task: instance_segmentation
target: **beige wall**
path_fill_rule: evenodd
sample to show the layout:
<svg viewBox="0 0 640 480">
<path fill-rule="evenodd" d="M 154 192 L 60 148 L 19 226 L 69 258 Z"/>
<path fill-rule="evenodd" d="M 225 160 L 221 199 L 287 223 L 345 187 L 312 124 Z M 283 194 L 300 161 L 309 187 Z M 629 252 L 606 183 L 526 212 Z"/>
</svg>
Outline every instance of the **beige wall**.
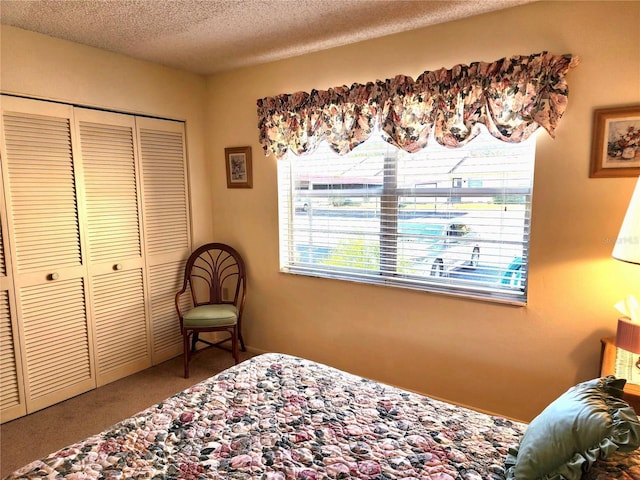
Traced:
<svg viewBox="0 0 640 480">
<path fill-rule="evenodd" d="M 632 292 L 640 297 L 640 268 L 612 260 L 610 251 L 636 180 L 629 178 L 589 179 L 592 109 L 640 102 L 640 2 L 541 2 L 447 24 L 212 77 L 208 80 L 210 141 L 207 147 L 213 166 L 214 233 L 217 239 L 235 244 L 246 257 L 250 274 L 245 333 L 248 344 L 260 350 L 288 352 L 324 362 L 359 374 L 454 401 L 528 421 L 550 401 L 574 383 L 599 375 L 600 337 L 614 334 L 617 315 L 612 304 Z M 581 64 L 567 75 L 570 88 L 569 106 L 554 141 L 544 131 L 538 135 L 532 225 L 529 304 L 522 308 L 418 292 L 282 274 L 278 272 L 278 252 L 276 160 L 265 157 L 257 141 L 255 101 L 261 97 L 391 77 L 399 73 L 416 77 L 423 71 L 481 60 L 492 61 L 509 55 L 536 53 L 544 50 L 581 56 Z M 252 190 L 225 189 L 223 148 L 251 144 L 254 163 L 254 186 Z"/>
<path fill-rule="evenodd" d="M 191 173 L 195 244 L 214 239 L 233 243 L 246 256 L 250 274 L 245 329 L 245 341 L 257 351 L 279 351 L 300 355 L 376 379 L 504 415 L 529 420 L 553 398 L 574 383 L 598 375 L 599 338 L 614 333 L 617 314 L 611 305 L 631 292 L 640 297 L 640 268 L 611 260 L 611 248 L 633 188 L 633 178 L 588 179 L 592 111 L 595 107 L 640 103 L 640 2 L 540 2 L 504 11 L 204 79 L 183 72 L 8 27 L 2 28 L 0 89 L 6 92 L 186 120 Z M 278 270 L 276 160 L 265 158 L 257 141 L 256 98 L 391 77 L 399 73 L 417 77 L 422 71 L 480 60 L 491 61 L 510 55 L 546 51 L 579 54 L 583 62 L 569 73 L 570 103 L 554 141 L 541 131 L 538 141 L 531 247 L 529 305 L 522 308 L 405 290 L 281 274 Z M 252 145 L 254 165 L 254 189 L 226 189 L 223 147 Z"/>
<path fill-rule="evenodd" d="M 202 77 L 146 62 L 11 27 L 2 26 L 0 30 L 0 88 L 2 92 L 114 110 L 187 121 L 187 139 L 191 185 L 194 243 L 210 240 L 212 234 L 211 215 L 210 166 L 204 154 L 204 135 L 208 132 L 204 123 L 205 114 L 206 80 Z"/>
</svg>

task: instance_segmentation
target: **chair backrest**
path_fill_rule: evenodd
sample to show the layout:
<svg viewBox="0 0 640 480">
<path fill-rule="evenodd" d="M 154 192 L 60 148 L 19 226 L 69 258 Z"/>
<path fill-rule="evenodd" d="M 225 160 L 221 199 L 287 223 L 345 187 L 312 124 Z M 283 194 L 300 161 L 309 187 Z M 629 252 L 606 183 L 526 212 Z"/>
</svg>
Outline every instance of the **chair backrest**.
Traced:
<svg viewBox="0 0 640 480">
<path fill-rule="evenodd" d="M 183 290 L 189 286 L 194 306 L 209 304 L 219 304 L 226 303 L 236 305 L 240 314 L 244 305 L 246 286 L 246 272 L 243 259 L 235 249 L 228 245 L 221 243 L 210 243 L 198 247 L 190 256 L 186 263 Z"/>
</svg>

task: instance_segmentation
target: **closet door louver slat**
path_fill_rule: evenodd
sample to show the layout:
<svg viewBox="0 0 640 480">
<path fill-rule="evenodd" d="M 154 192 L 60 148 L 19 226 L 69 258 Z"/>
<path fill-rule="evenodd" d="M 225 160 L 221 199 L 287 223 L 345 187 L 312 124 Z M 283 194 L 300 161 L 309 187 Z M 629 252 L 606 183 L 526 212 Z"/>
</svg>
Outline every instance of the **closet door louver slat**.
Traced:
<svg viewBox="0 0 640 480">
<path fill-rule="evenodd" d="M 138 183 L 137 176 L 135 118 L 131 116 L 76 108 L 76 119 L 78 124 L 84 180 L 84 205 L 86 209 L 86 224 L 92 301 L 91 310 L 95 326 L 97 384 L 102 385 L 151 366 L 150 339 L 145 303 L 144 272 Z"/>
<path fill-rule="evenodd" d="M 137 365 L 137 371 L 150 366 L 150 357 L 147 345 L 147 327 L 145 319 L 143 282 L 141 269 L 125 271 L 117 275 L 111 274 L 98 275 L 92 279 L 92 291 L 94 299 L 94 313 L 96 325 L 97 348 L 96 353 L 97 367 L 101 377 L 108 378 L 116 371 L 116 377 L 121 377 L 117 370 L 123 368 L 131 369 L 131 365 Z"/>
<path fill-rule="evenodd" d="M 99 262 L 116 258 L 141 257 L 140 228 L 138 209 L 133 130 L 132 126 L 108 125 L 80 121 L 80 135 L 85 191 L 85 203 L 87 210 L 87 219 L 90 262 Z"/>
<path fill-rule="evenodd" d="M 33 405 L 29 410 L 34 411 L 69 397 L 74 388 L 73 384 L 80 382 L 92 383 L 91 362 L 89 352 L 89 334 L 85 317 L 84 284 L 83 279 L 73 279 L 22 288 L 19 293 L 22 307 L 22 321 L 25 334 L 25 350 L 27 377 L 27 389 Z"/>
<path fill-rule="evenodd" d="M 182 132 L 170 132 L 141 128 L 140 132 L 142 165 L 144 182 L 144 196 L 145 232 L 147 239 L 147 253 L 151 255 L 174 252 L 178 248 L 189 248 L 188 209 L 185 189 L 186 181 L 184 155 L 184 140 Z"/>
<path fill-rule="evenodd" d="M 186 261 L 180 261 L 153 266 L 150 270 L 151 298 L 152 310 L 152 327 L 154 342 L 154 354 L 159 358 L 171 358 L 179 354 L 182 350 L 182 338 L 179 323 L 176 314 L 174 298 L 176 292 L 180 289 Z M 192 307 L 189 295 L 183 295 L 181 308 L 185 311 Z"/>
<path fill-rule="evenodd" d="M 11 192 L 11 209 L 14 221 L 15 262 L 19 273 L 49 268 L 60 268 L 78 266 L 82 263 L 80 247 L 78 216 L 76 204 L 75 180 L 69 119 L 16 113 L 5 113 L 3 117 L 8 165 L 9 188 Z M 55 239 L 57 248 L 50 249 L 51 239 Z"/>
</svg>

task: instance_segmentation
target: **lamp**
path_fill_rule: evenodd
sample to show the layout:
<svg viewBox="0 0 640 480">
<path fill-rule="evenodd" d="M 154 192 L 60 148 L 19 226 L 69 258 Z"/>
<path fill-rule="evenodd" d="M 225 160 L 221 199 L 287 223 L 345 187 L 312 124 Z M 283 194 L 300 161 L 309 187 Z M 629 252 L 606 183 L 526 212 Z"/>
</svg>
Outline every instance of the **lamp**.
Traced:
<svg viewBox="0 0 640 480">
<path fill-rule="evenodd" d="M 617 347 L 636 354 L 640 354 L 640 323 L 633 322 L 627 317 L 622 317 L 618 319 L 616 339 L 616 345 Z M 640 357 L 635 365 L 640 369 Z"/>
<path fill-rule="evenodd" d="M 636 264 L 640 264 L 640 177 L 639 177 L 619 233 L 612 254 L 613 258 L 623 261 Z"/>
<path fill-rule="evenodd" d="M 612 255 L 616 259 L 634 264 L 640 264 L 640 177 L 639 177 L 614 247 Z M 640 323 L 633 321 L 637 310 L 637 303 L 636 308 L 631 316 L 633 318 L 625 317 L 619 318 L 616 337 L 616 346 L 620 348 L 636 354 L 640 354 Z M 640 357 L 636 363 L 636 367 L 640 368 Z"/>
</svg>

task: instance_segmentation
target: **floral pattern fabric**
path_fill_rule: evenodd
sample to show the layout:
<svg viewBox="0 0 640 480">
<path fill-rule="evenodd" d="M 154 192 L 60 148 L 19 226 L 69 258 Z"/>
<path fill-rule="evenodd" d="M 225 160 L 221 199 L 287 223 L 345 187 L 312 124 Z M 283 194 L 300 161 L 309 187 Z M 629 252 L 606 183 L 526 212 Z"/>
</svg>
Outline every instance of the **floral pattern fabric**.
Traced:
<svg viewBox="0 0 640 480">
<path fill-rule="evenodd" d="M 222 372 L 100 433 L 25 466 L 6 478 L 127 479 L 248 479 L 273 480 L 359 479 L 372 480 L 416 479 L 431 480 L 501 480 L 505 478 L 504 462 L 508 447 L 518 442 L 527 425 L 496 416 L 487 415 L 359 377 L 311 361 L 280 354 L 264 354 Z M 600 480 L 613 478 L 628 480 L 640 478 L 640 455 L 612 455 L 607 463 L 597 461 L 587 479 Z"/>
<path fill-rule="evenodd" d="M 541 126 L 552 136 L 566 108 L 568 92 L 565 76 L 568 70 L 577 65 L 578 59 L 570 55 L 557 55 L 544 52 L 538 54 L 508 57 L 491 63 L 481 62 L 424 72 L 415 80 L 402 74 L 387 80 L 334 88 L 324 91 L 300 92 L 261 99 L 257 101 L 260 142 L 267 156 L 274 154 L 278 159 L 290 151 L 297 155 L 312 152 L 320 141 L 325 140 L 338 154 L 346 154 L 369 137 L 377 127 L 386 141 L 408 152 L 414 152 L 424 148 L 431 137 L 443 146 L 452 147 L 462 146 L 479 134 L 478 124 L 484 124 L 493 136 L 507 142 L 522 142 Z"/>
</svg>

